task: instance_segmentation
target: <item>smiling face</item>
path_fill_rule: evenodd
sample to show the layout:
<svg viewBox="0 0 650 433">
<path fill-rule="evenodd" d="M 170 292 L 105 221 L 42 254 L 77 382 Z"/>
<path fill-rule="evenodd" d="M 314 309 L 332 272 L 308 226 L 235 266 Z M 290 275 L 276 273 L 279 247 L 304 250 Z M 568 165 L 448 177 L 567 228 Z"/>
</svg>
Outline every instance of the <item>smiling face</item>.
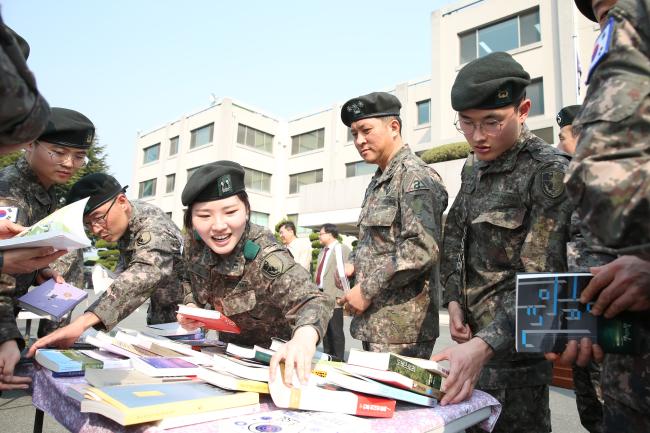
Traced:
<svg viewBox="0 0 650 433">
<path fill-rule="evenodd" d="M 234 195 L 223 199 L 206 202 L 197 202 L 192 205 L 191 214 L 192 227 L 207 246 L 215 253 L 221 255 L 228 255 L 232 252 L 244 233 L 248 219 L 248 213 L 246 205 L 237 195 Z"/>
<path fill-rule="evenodd" d="M 530 110 L 530 99 L 524 99 L 517 108 L 511 105 L 502 108 L 490 109 L 471 109 L 458 112 L 460 122 L 466 125 L 474 125 L 472 132 L 464 135 L 477 158 L 484 161 L 493 161 L 515 145 L 523 124 L 527 117 Z M 485 132 L 486 129 L 496 131 Z M 499 126 L 494 128 L 495 124 Z"/>
</svg>

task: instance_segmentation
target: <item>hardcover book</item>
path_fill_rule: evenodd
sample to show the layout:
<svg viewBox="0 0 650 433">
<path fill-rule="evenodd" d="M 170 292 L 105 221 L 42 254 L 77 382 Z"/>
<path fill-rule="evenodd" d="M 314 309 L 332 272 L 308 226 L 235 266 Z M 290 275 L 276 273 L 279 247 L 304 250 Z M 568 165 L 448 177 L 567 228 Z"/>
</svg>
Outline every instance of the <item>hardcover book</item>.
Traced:
<svg viewBox="0 0 650 433">
<path fill-rule="evenodd" d="M 203 323 L 206 328 L 215 330 L 221 332 L 240 334 L 240 328 L 230 319 L 216 310 L 208 310 L 200 308 L 183 305 L 179 305 L 178 313 L 183 315 L 186 317 Z"/>
<path fill-rule="evenodd" d="M 71 311 L 82 301 L 87 297 L 87 292 L 81 289 L 75 287 L 67 283 L 56 283 L 52 278 L 42 284 L 34 288 L 24 295 L 18 298 L 19 305 L 24 308 L 49 320 L 59 321 L 64 315 Z"/>
<path fill-rule="evenodd" d="M 125 385 L 111 386 L 100 388 L 86 388 L 86 398 L 81 403 L 81 412 L 87 412 L 98 413 L 111 419 L 122 425 L 129 425 L 139 423 L 162 420 L 172 417 L 189 416 L 236 407 L 254 405 L 259 403 L 259 394 L 250 392 L 234 392 L 223 390 L 204 383 L 194 382 L 176 382 L 172 383 Z"/>
</svg>

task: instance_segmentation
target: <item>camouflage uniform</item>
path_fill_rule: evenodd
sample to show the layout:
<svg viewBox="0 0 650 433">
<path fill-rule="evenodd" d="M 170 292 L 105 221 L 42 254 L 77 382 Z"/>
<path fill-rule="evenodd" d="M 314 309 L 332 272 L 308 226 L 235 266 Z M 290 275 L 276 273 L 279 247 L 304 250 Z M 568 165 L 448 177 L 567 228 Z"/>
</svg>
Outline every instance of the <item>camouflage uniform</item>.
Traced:
<svg viewBox="0 0 650 433">
<path fill-rule="evenodd" d="M 463 168 L 461 190 L 450 210 L 445 224 L 441 278 L 444 289 L 444 303 L 459 302 L 473 334 L 486 342 L 496 353 L 483 368 L 476 387 L 488 391 L 501 401 L 503 410 L 495 431 L 550 432 L 550 414 L 548 402 L 548 386 L 552 378 L 552 365 L 539 354 L 515 353 L 515 273 L 522 272 L 565 271 L 566 267 L 566 247 L 571 209 L 565 194 L 562 179 L 568 163 L 568 156 L 543 142 L 524 126 L 514 146 L 494 161 L 477 161 L 471 154 Z M 530 413 L 531 417 L 521 417 L 521 413 Z M 534 404 L 533 408 L 524 406 Z"/>
<path fill-rule="evenodd" d="M 25 56 L 22 52 L 16 40 L 5 26 L 0 15 L 0 146 L 21 144 L 30 142 L 38 137 L 45 127 L 50 113 L 48 104 L 38 91 L 35 79 L 25 61 Z"/>
<path fill-rule="evenodd" d="M 637 255 L 646 260 L 650 260 L 650 140 L 650 25 L 650 0 L 619 0 L 609 13 L 606 22 L 613 21 L 613 33 L 606 53 L 590 71 L 590 85 L 581 111 L 574 122 L 581 130 L 577 151 L 567 176 L 567 191 L 576 205 L 581 218 L 587 246 L 583 253 L 608 253 L 613 258 L 620 255 Z M 640 323 L 646 351 L 640 356 L 607 354 L 604 361 L 601 381 L 604 401 L 604 431 L 629 432 L 650 432 L 650 322 Z"/>
<path fill-rule="evenodd" d="M 116 271 L 117 277 L 107 290 L 88 310 L 98 316 L 101 322 L 98 326 L 110 330 L 150 298 L 150 304 L 147 316 L 147 324 L 175 322 L 177 306 L 183 300 L 183 292 L 178 273 L 182 266 L 182 236 L 178 228 L 160 208 L 144 202 L 131 201 L 132 211 L 127 230 L 118 241 L 120 256 Z"/>
<path fill-rule="evenodd" d="M 186 239 L 185 260 L 185 298 L 184 303 L 193 303 L 203 308 L 220 310 L 241 328 L 241 334 L 220 334 L 221 340 L 249 346 L 256 345 L 269 347 L 272 336 L 288 340 L 297 327 L 305 325 L 313 326 L 321 338 L 324 334 L 334 306 L 333 299 L 319 290 L 311 280 L 310 275 L 302 266 L 296 264 L 287 250 L 279 244 L 271 232 L 260 226 L 250 223 L 235 249 L 227 256 L 217 255 L 201 241 Z"/>
<path fill-rule="evenodd" d="M 0 170 L 0 206 L 17 208 L 16 223 L 25 226 L 30 226 L 50 214 L 56 208 L 56 200 L 52 188 L 46 190 L 42 185 L 24 157 L 21 157 L 12 165 Z M 15 299 L 25 294 L 36 278 L 36 271 L 27 274 L 13 275 L 2 274 L 0 278 L 0 343 L 12 339 L 16 339 L 20 348 L 24 348 L 24 341 L 18 329 L 15 318 L 19 310 Z"/>
<path fill-rule="evenodd" d="M 384 171 L 378 169 L 367 188 L 358 221 L 359 239 L 356 249 L 351 256 L 355 269 L 356 283 L 360 285 L 363 296 L 372 301 L 367 310 L 353 318 L 351 324 L 351 336 L 364 342 L 364 349 L 376 351 L 392 351 L 412 356 L 428 358 L 439 334 L 438 319 L 438 298 L 435 286 L 435 272 L 439 257 L 439 245 L 442 214 L 447 205 L 447 192 L 438 174 L 412 153 L 408 146 L 404 146 L 393 157 Z"/>
</svg>

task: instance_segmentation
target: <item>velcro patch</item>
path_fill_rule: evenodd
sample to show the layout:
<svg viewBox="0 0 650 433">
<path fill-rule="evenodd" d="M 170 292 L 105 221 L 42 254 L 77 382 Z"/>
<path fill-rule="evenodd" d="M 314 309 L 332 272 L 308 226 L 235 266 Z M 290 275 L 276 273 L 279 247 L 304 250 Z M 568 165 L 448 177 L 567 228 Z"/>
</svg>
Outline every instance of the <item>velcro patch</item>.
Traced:
<svg viewBox="0 0 650 433">
<path fill-rule="evenodd" d="M 557 168 L 552 167 L 545 170 L 541 173 L 541 184 L 542 190 L 545 195 L 550 198 L 555 199 L 561 196 L 565 190 L 565 186 L 563 181 L 564 177 L 564 172 Z"/>
<path fill-rule="evenodd" d="M 274 279 L 281 275 L 284 270 L 284 264 L 280 257 L 273 254 L 266 256 L 262 265 L 262 270 L 263 274 L 269 278 Z"/>
<path fill-rule="evenodd" d="M 144 231 L 138 236 L 136 240 L 136 244 L 139 246 L 143 246 L 147 244 L 151 241 L 151 233 L 147 231 Z"/>
</svg>

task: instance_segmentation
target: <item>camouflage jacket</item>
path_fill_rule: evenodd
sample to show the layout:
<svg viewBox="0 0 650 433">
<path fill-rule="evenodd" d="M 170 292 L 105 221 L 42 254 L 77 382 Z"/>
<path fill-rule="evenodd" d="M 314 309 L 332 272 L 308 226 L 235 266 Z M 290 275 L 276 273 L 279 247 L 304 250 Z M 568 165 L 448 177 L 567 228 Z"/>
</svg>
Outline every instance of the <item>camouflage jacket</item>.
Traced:
<svg viewBox="0 0 650 433">
<path fill-rule="evenodd" d="M 107 290 L 88 310 L 98 316 L 101 321 L 100 326 L 110 330 L 151 297 L 151 301 L 147 317 L 147 324 L 167 323 L 176 321 L 177 304 L 182 303 L 183 295 L 179 274 L 182 267 L 182 236 L 179 229 L 161 209 L 151 204 L 138 201 L 131 201 L 132 211 L 127 230 L 118 242 L 120 257 L 116 271 L 117 277 Z"/>
<path fill-rule="evenodd" d="M 650 260 L 650 139 L 650 121 L 647 114 L 650 108 L 650 0 L 619 0 L 611 10 L 606 20 L 611 23 L 611 42 L 606 44 L 608 51 L 590 70 L 588 91 L 580 112 L 574 122 L 580 131 L 576 154 L 570 166 L 567 178 L 567 190 L 579 213 L 587 245 L 592 251 L 607 253 L 613 256 L 627 254 L 641 255 Z"/>
<path fill-rule="evenodd" d="M 295 263 L 289 252 L 277 242 L 271 232 L 260 226 L 251 223 L 232 253 L 227 256 L 217 255 L 201 241 L 186 239 L 185 262 L 185 304 L 192 302 L 203 308 L 220 310 L 238 324 L 242 334 L 221 334 L 220 339 L 238 344 L 269 346 L 272 337 L 289 339 L 296 328 L 306 325 L 313 326 L 321 338 L 325 332 L 334 307 L 333 299 L 319 290 L 311 280 L 310 275 L 303 267 Z"/>
<path fill-rule="evenodd" d="M 36 139 L 46 126 L 50 113 L 48 104 L 38 91 L 34 76 L 28 68 L 24 56 L 15 39 L 6 28 L 0 15 L 0 146 L 28 143 Z"/>
<path fill-rule="evenodd" d="M 562 181 L 569 157 L 545 143 L 524 127 L 514 147 L 492 162 L 478 161 L 471 154 L 463 168 L 461 189 L 450 210 L 445 223 L 441 279 L 444 289 L 444 304 L 457 300 L 463 307 L 466 322 L 471 326 L 473 334 L 483 339 L 495 351 L 495 355 L 483 370 L 479 382 L 479 387 L 494 388 L 551 383 L 551 367 L 541 355 L 516 354 L 514 341 L 515 289 L 515 273 L 521 272 L 565 271 L 566 267 L 565 246 L 567 242 L 571 210 Z"/>
<path fill-rule="evenodd" d="M 64 278 L 67 283 L 79 288 L 85 288 L 84 262 L 83 249 L 78 249 L 67 253 L 54 262 L 50 264 L 50 268 L 58 272 Z"/>
<path fill-rule="evenodd" d="M 26 227 L 32 225 L 52 212 L 56 206 L 56 201 L 52 189 L 46 191 L 23 156 L 12 165 L 0 170 L 0 207 L 4 207 L 7 214 L 16 216 L 11 220 Z M 36 271 L 28 274 L 12 275 L 2 274 L 0 278 L 0 343 L 13 338 L 19 340 L 19 345 L 23 344 L 22 337 L 17 327 L 15 317 L 19 309 L 16 304 L 15 299 L 25 294 L 35 279 Z"/>
<path fill-rule="evenodd" d="M 383 173 L 379 168 L 367 188 L 358 222 L 359 230 L 359 239 L 356 250 L 351 257 L 355 266 L 356 282 L 360 285 L 363 296 L 373 302 L 363 314 L 354 317 L 351 324 L 351 336 L 363 341 L 389 343 L 414 343 L 434 340 L 439 335 L 438 322 L 438 298 L 435 283 L 436 266 L 439 259 L 439 246 L 442 214 L 447 205 L 447 192 L 438 174 L 405 146 L 395 154 Z"/>
</svg>

